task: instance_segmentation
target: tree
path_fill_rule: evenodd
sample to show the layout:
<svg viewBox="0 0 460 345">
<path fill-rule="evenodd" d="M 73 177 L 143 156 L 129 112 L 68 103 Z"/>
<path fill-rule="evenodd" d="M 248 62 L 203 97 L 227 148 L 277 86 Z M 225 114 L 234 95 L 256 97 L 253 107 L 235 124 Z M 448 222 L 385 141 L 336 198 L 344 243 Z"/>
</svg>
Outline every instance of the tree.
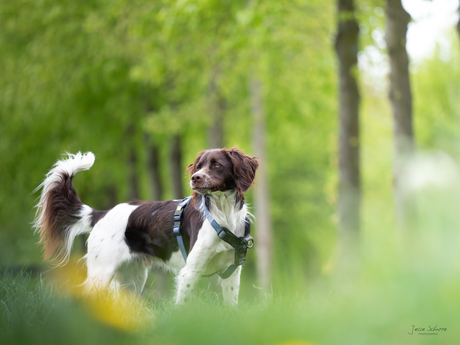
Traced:
<svg viewBox="0 0 460 345">
<path fill-rule="evenodd" d="M 456 30 L 457 28 L 457 32 L 458 34 L 460 39 L 460 16 L 459 19 L 457 23 Z M 459 7 L 458 12 L 460 15 L 460 3 L 459 1 Z"/>
<path fill-rule="evenodd" d="M 255 201 L 256 229 L 258 245 L 257 247 L 257 269 L 259 285 L 266 290 L 270 288 L 272 273 L 272 254 L 273 250 L 272 243 L 272 233 L 270 211 L 270 201 L 269 186 L 267 170 L 268 165 L 266 151 L 266 132 L 265 123 L 266 123 L 262 92 L 262 85 L 260 80 L 253 76 L 250 76 L 250 87 L 251 109 L 254 120 L 254 134 L 253 138 L 255 155 L 259 158 L 261 163 L 258 169 L 257 176 L 257 186 L 255 192 Z"/>
<path fill-rule="evenodd" d="M 145 145 L 147 152 L 147 157 L 148 169 L 150 177 L 152 187 L 152 194 L 153 200 L 158 201 L 162 200 L 163 190 L 163 185 L 161 179 L 160 171 L 159 154 L 159 149 L 157 144 L 153 141 L 149 135 L 145 135 Z"/>
<path fill-rule="evenodd" d="M 402 229 L 407 227 L 409 208 L 409 202 L 403 190 L 402 174 L 405 161 L 414 152 L 414 142 L 412 112 L 412 98 L 409 73 L 409 61 L 406 49 L 406 39 L 408 24 L 411 18 L 402 5 L 401 0 L 387 0 L 387 27 L 385 36 L 390 62 L 390 78 L 389 97 L 393 114 L 394 122 L 394 166 L 393 170 L 394 182 L 394 192 L 395 212 L 397 225 Z"/>
<path fill-rule="evenodd" d="M 340 96 L 339 121 L 339 185 L 337 209 L 339 225 L 340 245 L 341 252 L 347 256 L 354 252 L 352 248 L 359 240 L 360 222 L 361 187 L 360 168 L 360 153 L 359 110 L 360 96 L 357 81 L 357 62 L 359 27 L 354 13 L 355 9 L 353 0 L 338 0 L 338 31 L 335 46 L 339 62 Z"/>
<path fill-rule="evenodd" d="M 226 101 L 219 89 L 218 80 L 220 74 L 219 70 L 216 66 L 213 70 L 211 78 L 208 92 L 209 112 L 211 119 L 211 123 L 208 129 L 208 142 L 209 140 L 208 148 L 220 148 L 224 147 L 225 143 L 224 138 L 224 122 L 226 107 Z"/>
</svg>

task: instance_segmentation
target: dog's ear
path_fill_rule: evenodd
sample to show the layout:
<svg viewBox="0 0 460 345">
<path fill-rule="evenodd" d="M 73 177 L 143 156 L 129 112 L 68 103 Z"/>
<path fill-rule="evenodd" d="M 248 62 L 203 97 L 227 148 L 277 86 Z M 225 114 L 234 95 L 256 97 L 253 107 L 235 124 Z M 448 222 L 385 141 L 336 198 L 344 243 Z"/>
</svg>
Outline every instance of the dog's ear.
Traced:
<svg viewBox="0 0 460 345">
<path fill-rule="evenodd" d="M 237 148 L 233 147 L 232 149 L 226 151 L 227 156 L 229 157 L 233 165 L 233 174 L 235 179 L 236 191 L 241 194 L 247 191 L 251 186 L 254 180 L 256 171 L 259 166 L 259 159 L 245 154 Z"/>
<path fill-rule="evenodd" d="M 198 155 L 193 164 L 188 165 L 187 170 L 186 168 L 187 174 L 188 172 L 191 177 L 196 171 L 196 166 L 201 158 L 205 151 L 200 151 Z"/>
</svg>

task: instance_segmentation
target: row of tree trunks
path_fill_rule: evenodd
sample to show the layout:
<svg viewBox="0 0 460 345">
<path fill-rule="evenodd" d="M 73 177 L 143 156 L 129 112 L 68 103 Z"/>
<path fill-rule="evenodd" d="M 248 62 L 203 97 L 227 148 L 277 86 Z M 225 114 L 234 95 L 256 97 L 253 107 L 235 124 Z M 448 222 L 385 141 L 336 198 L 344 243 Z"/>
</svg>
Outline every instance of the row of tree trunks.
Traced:
<svg viewBox="0 0 460 345">
<path fill-rule="evenodd" d="M 339 221 L 340 245 L 340 252 L 347 258 L 353 257 L 359 242 L 361 193 L 359 108 L 360 98 L 357 82 L 357 66 L 359 27 L 354 14 L 355 8 L 353 0 L 338 0 L 338 30 L 335 46 L 339 62 L 340 88 L 339 131 L 339 185 L 337 209 Z M 396 224 L 402 231 L 408 228 L 409 218 L 413 216 L 410 201 L 404 191 L 404 182 L 402 176 L 405 162 L 414 153 L 414 142 L 412 112 L 412 99 L 409 72 L 409 62 L 406 46 L 406 38 L 410 16 L 404 9 L 400 0 L 387 0 L 387 23 L 386 40 L 390 64 L 390 76 L 389 97 L 394 118 L 394 200 Z"/>
</svg>

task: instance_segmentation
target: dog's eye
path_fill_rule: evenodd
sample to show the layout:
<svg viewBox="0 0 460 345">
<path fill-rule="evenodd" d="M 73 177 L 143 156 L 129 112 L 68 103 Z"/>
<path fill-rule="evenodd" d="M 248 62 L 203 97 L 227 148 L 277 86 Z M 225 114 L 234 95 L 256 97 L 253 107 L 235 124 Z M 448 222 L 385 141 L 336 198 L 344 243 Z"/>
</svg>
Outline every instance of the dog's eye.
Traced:
<svg viewBox="0 0 460 345">
<path fill-rule="evenodd" d="M 215 168 L 219 168 L 220 166 L 220 164 L 216 163 L 212 166 Z"/>
</svg>

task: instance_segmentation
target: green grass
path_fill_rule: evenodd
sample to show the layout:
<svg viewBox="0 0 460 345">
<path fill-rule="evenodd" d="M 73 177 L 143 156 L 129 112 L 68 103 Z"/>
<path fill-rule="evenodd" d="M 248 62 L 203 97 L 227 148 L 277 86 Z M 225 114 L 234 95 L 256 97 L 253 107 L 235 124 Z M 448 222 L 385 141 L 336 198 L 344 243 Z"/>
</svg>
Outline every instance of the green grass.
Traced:
<svg viewBox="0 0 460 345">
<path fill-rule="evenodd" d="M 4 274 L 0 279 L 0 333 L 3 344 L 112 344 L 284 344 L 297 342 L 319 344 L 460 344 L 460 221 L 457 208 L 460 203 L 460 191 L 451 188 L 443 192 L 428 190 L 417 196 L 417 221 L 411 232 L 402 237 L 382 219 L 377 208 L 374 217 L 368 217 L 362 238 L 359 266 L 349 267 L 337 262 L 330 273 L 323 272 L 321 276 L 305 281 L 302 275 L 275 275 L 273 291 L 264 297 L 257 295 L 258 290 L 244 282 L 239 306 L 235 309 L 223 306 L 221 295 L 213 292 L 203 280 L 189 304 L 176 309 L 170 297 L 153 298 L 149 292 L 140 298 L 130 298 L 120 309 L 107 297 L 101 301 L 85 300 L 70 292 L 66 285 L 50 278 L 35 278 L 23 273 L 15 276 Z M 420 327 L 440 327 L 448 329 L 435 335 L 409 335 L 413 325 Z"/>
<path fill-rule="evenodd" d="M 460 342 L 459 313 L 460 277 L 457 264 L 442 266 L 443 257 L 430 259 L 416 255 L 405 259 L 406 264 L 402 265 L 400 260 L 394 258 L 366 263 L 357 271 L 349 276 L 341 275 L 321 279 L 312 284 L 308 290 L 299 292 L 295 295 L 280 291 L 274 291 L 270 298 L 241 303 L 236 310 L 222 305 L 220 296 L 202 290 L 189 305 L 177 308 L 168 300 L 152 301 L 147 298 L 131 300 L 129 307 L 135 313 L 129 317 L 136 317 L 144 321 L 135 328 L 130 327 L 120 328 L 100 320 L 88 306 L 88 302 L 63 291 L 54 284 L 21 273 L 15 277 L 4 275 L 0 282 L 1 317 L 0 332 L 6 344 L 140 344 L 274 344 L 298 341 L 317 344 L 452 344 Z M 413 324 L 425 327 L 430 326 L 447 327 L 448 331 L 435 336 L 407 335 Z M 126 312 L 120 308 L 119 313 Z"/>
</svg>

